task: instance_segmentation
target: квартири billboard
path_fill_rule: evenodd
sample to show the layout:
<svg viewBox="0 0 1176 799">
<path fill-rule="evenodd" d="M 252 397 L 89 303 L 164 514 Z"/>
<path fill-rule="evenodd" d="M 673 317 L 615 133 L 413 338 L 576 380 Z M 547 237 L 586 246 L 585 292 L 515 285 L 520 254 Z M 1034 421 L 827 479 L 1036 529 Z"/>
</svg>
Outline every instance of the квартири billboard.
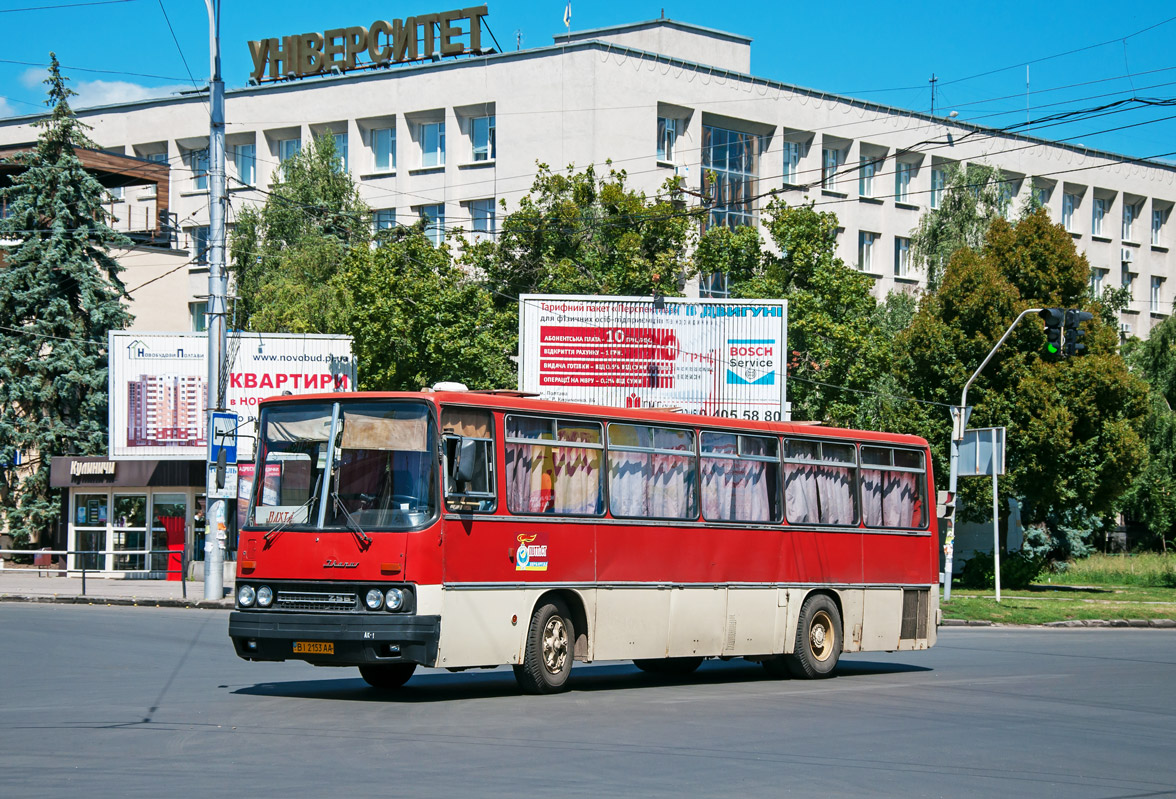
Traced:
<svg viewBox="0 0 1176 799">
<path fill-rule="evenodd" d="M 205 459 L 207 443 L 207 339 L 205 333 L 146 333 L 119 331 L 109 333 L 109 457 L 113 459 Z M 354 390 L 356 374 L 349 336 L 230 333 L 228 351 L 233 360 L 227 378 L 225 408 L 240 415 L 238 460 L 250 461 L 254 442 L 256 404 L 263 398 L 284 394 L 304 394 Z"/>
</svg>

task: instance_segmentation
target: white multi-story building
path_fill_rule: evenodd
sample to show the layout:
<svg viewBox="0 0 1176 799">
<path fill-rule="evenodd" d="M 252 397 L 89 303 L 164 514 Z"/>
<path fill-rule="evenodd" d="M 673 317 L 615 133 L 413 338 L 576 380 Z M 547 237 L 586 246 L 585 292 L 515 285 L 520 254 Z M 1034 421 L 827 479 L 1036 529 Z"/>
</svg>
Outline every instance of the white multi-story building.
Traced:
<svg viewBox="0 0 1176 799">
<path fill-rule="evenodd" d="M 979 162 L 1001 168 L 1014 211 L 1033 194 L 1071 234 L 1094 268 L 1093 287 L 1130 286 L 1133 302 L 1122 318 L 1125 330 L 1141 336 L 1173 310 L 1174 234 L 1170 218 L 1176 195 L 1176 166 L 1029 137 L 793 86 L 750 75 L 750 38 L 662 19 L 558 36 L 552 46 L 505 52 L 487 51 L 485 35 L 458 55 L 439 29 L 420 40 L 415 59 L 393 64 L 394 56 L 349 70 L 357 60 L 342 40 L 318 75 L 266 81 L 264 54 L 257 60 L 261 84 L 228 91 L 226 106 L 229 188 L 232 208 L 263 202 L 282 162 L 315 136 L 331 135 L 380 228 L 429 218 L 435 236 L 459 226 L 478 235 L 493 235 L 502 213 L 500 200 L 510 212 L 532 184 L 538 161 L 556 168 L 612 165 L 627 172 L 630 184 L 652 195 L 674 174 L 695 192 L 713 175 L 711 224 L 757 223 L 770 191 L 790 203 L 810 202 L 839 216 L 839 256 L 875 278 L 877 294 L 919 286 L 925 276 L 911 258 L 909 240 L 921 214 L 937 205 L 949 165 Z M 170 201 L 190 263 L 179 269 L 151 258 L 125 259 L 130 287 L 161 275 L 136 297 L 137 328 L 202 328 L 207 281 L 205 259 L 208 218 L 208 113 L 206 93 L 81 110 L 93 139 L 114 152 L 171 164 Z M 131 226 L 155 213 L 153 188 L 134 188 L 113 199 L 115 217 Z M 35 116 L 0 120 L 0 146 L 33 141 Z M 722 294 L 721 281 L 705 279 L 687 293 Z"/>
</svg>

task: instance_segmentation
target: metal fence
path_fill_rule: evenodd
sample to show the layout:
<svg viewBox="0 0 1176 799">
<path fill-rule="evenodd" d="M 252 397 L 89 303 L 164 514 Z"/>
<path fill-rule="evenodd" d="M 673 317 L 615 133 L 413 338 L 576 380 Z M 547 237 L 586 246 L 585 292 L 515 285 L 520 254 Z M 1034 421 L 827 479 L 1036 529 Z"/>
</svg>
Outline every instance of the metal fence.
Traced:
<svg viewBox="0 0 1176 799">
<path fill-rule="evenodd" d="M 59 575 L 80 574 L 82 579 L 81 592 L 85 597 L 87 574 L 99 573 L 106 575 L 116 573 L 121 575 L 138 574 L 180 574 L 182 597 L 187 598 L 186 589 L 188 560 L 187 546 L 177 551 L 111 549 L 101 550 L 57 550 L 46 548 L 31 550 L 0 549 L 0 573 L 7 571 L 31 571 L 25 568 L 15 569 L 7 567 L 3 556 L 33 556 L 33 566 L 38 573 L 55 572 Z M 142 557 L 144 564 L 159 563 L 158 559 L 164 559 L 165 565 L 175 553 L 180 555 L 179 569 L 159 568 L 118 568 L 114 570 L 94 568 L 90 556 L 106 556 L 113 558 L 125 556 L 129 558 Z M 53 563 L 55 556 L 64 556 L 67 560 L 57 564 Z M 69 567 L 69 556 L 83 556 L 73 558 L 74 567 Z"/>
</svg>

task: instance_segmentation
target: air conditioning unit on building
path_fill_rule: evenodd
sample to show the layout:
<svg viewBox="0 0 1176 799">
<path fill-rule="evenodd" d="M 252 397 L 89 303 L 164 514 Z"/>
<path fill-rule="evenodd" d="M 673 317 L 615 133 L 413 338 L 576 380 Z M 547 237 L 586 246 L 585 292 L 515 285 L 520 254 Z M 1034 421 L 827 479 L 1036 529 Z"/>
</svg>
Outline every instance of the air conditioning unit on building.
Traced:
<svg viewBox="0 0 1176 799">
<path fill-rule="evenodd" d="M 1121 262 L 1125 264 L 1129 264 L 1133 262 L 1134 250 L 1130 248 L 1121 248 Z"/>
<path fill-rule="evenodd" d="M 1122 337 L 1126 338 L 1132 336 L 1132 323 L 1122 322 L 1120 324 L 1120 332 Z"/>
</svg>

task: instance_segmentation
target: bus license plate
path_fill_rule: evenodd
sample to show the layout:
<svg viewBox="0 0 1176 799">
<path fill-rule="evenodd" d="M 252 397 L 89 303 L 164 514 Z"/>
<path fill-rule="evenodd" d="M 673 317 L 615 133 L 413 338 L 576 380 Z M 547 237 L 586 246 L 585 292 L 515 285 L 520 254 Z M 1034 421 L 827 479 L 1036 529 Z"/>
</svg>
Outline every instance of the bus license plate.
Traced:
<svg viewBox="0 0 1176 799">
<path fill-rule="evenodd" d="M 294 641 L 293 644 L 293 652 L 296 654 L 322 654 L 331 655 L 335 654 L 333 642 Z"/>
</svg>

